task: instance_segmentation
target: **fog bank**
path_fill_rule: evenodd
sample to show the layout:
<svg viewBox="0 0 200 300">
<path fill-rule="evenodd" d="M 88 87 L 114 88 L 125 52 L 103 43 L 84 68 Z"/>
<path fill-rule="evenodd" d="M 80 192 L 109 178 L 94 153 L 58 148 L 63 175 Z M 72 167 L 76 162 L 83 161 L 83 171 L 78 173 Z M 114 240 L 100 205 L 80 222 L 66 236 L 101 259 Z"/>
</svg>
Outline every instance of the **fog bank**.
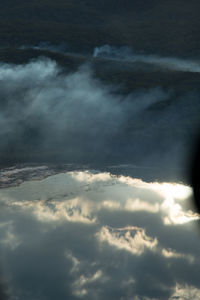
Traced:
<svg viewBox="0 0 200 300">
<path fill-rule="evenodd" d="M 17 148 L 23 147 L 29 144 L 31 152 L 35 149 L 61 148 L 66 156 L 72 154 L 76 159 L 79 155 L 84 156 L 88 156 L 88 151 L 97 151 L 99 155 L 111 147 L 112 141 L 118 135 L 125 132 L 129 119 L 138 118 L 142 112 L 152 105 L 158 102 L 167 100 L 170 95 L 159 88 L 152 89 L 147 91 L 140 91 L 134 94 L 130 94 L 125 96 L 118 94 L 116 88 L 104 85 L 94 77 L 91 68 L 87 65 L 81 66 L 75 73 L 65 74 L 54 61 L 47 59 L 40 59 L 31 62 L 25 65 L 18 65 L 0 64 L 0 77 L 1 85 L 0 90 L 1 100 L 0 104 L 1 108 L 0 117 L 1 132 L 0 133 L 1 141 L 0 150 L 2 151 L 10 145 Z"/>
<path fill-rule="evenodd" d="M 22 65 L 16 65 L 1 63 L 0 68 L 0 124 L 1 128 L 0 137 L 0 151 L 2 162 L 16 159 L 16 162 L 52 162 L 106 164 L 135 164 L 138 168 L 143 166 L 155 171 L 148 171 L 157 179 L 162 174 L 170 174 L 177 177 L 175 169 L 185 168 L 187 159 L 187 152 L 192 146 L 192 142 L 196 132 L 198 132 L 200 107 L 199 96 L 197 92 L 189 92 L 178 96 L 174 90 L 167 91 L 159 87 L 151 89 L 139 90 L 129 94 L 121 94 L 117 87 L 103 83 L 95 77 L 92 68 L 89 64 L 82 65 L 77 71 L 68 73 L 58 66 L 56 62 L 46 58 L 41 58 Z M 143 174 L 147 174 L 148 169 L 144 169 Z M 159 173 L 156 168 L 160 168 Z"/>
</svg>

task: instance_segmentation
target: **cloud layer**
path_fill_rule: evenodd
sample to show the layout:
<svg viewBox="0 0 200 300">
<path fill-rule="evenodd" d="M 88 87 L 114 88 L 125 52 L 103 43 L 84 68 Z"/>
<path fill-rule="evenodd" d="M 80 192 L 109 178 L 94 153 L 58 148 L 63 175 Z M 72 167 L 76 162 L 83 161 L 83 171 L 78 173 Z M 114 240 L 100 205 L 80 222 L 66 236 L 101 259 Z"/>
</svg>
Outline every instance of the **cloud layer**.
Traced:
<svg viewBox="0 0 200 300">
<path fill-rule="evenodd" d="M 100 173 L 88 171 L 75 171 L 54 175 L 42 180 L 28 181 L 18 186 L 0 190 L 1 216 L 0 252 L 4 263 L 4 274 L 10 294 L 21 299 L 88 299 L 132 299 L 136 300 L 157 299 L 184 299 L 198 299 L 200 292 L 200 287 L 198 276 L 200 270 L 199 257 L 199 250 L 200 242 L 197 223 L 200 217 L 193 212 L 191 202 L 192 191 L 190 187 L 173 183 L 147 183 L 141 180 L 123 176 L 115 176 L 109 173 Z"/>
</svg>

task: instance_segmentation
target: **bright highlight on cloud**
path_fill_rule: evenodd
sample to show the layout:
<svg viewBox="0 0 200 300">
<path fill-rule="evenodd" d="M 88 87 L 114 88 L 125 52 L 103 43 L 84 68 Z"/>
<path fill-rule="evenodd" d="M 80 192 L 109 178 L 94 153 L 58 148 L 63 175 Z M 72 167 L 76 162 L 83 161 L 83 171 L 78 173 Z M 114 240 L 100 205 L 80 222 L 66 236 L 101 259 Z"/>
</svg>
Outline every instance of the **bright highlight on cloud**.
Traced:
<svg viewBox="0 0 200 300">
<path fill-rule="evenodd" d="M 101 230 L 97 235 L 98 238 L 100 242 L 104 242 L 105 241 L 119 249 L 124 249 L 136 255 L 140 255 L 144 252 L 146 248 L 149 249 L 153 249 L 156 247 L 157 243 L 157 239 L 155 239 L 148 237 L 145 233 L 144 229 L 136 227 L 134 227 L 116 228 L 103 227 Z"/>
</svg>

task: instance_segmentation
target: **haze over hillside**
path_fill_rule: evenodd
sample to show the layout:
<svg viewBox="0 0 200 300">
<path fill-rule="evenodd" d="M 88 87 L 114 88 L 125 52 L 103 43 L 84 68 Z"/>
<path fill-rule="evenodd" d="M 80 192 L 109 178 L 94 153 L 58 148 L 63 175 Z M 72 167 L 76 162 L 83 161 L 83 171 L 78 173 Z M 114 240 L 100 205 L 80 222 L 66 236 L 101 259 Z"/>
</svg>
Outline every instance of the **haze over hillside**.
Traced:
<svg viewBox="0 0 200 300">
<path fill-rule="evenodd" d="M 68 1 L 60 0 L 56 1 L 52 0 L 35 1 L 15 0 L 2 0 L 0 14 L 0 42 L 1 46 L 9 46 L 29 44 L 36 44 L 42 41 L 46 41 L 53 44 L 66 42 L 72 50 L 79 52 L 84 51 L 91 52 L 95 46 L 100 46 L 104 44 L 119 45 L 127 45 L 132 47 L 138 51 L 168 55 L 199 56 L 200 40 L 199 41 L 200 22 L 199 14 L 200 8 L 200 2 L 196 0 L 168 0 L 102 0 L 84 0 Z"/>
</svg>

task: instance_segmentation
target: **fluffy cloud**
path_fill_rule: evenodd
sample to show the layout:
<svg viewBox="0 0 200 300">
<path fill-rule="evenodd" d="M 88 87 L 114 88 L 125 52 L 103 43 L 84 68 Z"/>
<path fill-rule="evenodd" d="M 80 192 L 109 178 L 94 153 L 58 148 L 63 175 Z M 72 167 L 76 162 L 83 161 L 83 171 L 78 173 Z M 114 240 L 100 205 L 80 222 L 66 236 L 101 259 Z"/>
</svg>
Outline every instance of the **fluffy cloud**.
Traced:
<svg viewBox="0 0 200 300">
<path fill-rule="evenodd" d="M 155 248 L 157 244 L 157 240 L 156 238 L 154 239 L 147 236 L 143 228 L 140 228 L 132 226 L 132 227 L 119 228 L 115 228 L 103 227 L 99 233 L 97 233 L 97 236 L 100 242 L 104 242 L 105 241 L 119 249 L 124 249 L 132 253 L 137 255 L 141 255 L 145 250 L 146 248 L 149 249 L 153 249 Z"/>
<path fill-rule="evenodd" d="M 73 299 L 137 299 L 141 300 L 150 299 L 189 299 L 187 295 L 193 295 L 197 300 L 200 287 L 197 275 L 200 271 L 199 256 L 200 241 L 195 226 L 195 220 L 199 217 L 184 204 L 191 201 L 191 188 L 180 184 L 168 183 L 149 183 L 129 177 L 86 171 L 75 171 L 50 176 L 42 180 L 28 181 L 15 187 L 0 189 L 1 209 L 0 215 L 1 221 L 0 248 L 4 262 L 5 274 L 11 294 L 22 299 L 55 299 L 55 297 Z M 179 208 L 177 214 L 173 216 L 177 221 L 166 223 L 166 217 L 172 220 L 171 213 L 177 204 Z M 179 222 L 179 216 L 188 216 L 183 222 Z M 173 199 L 170 205 L 166 206 L 166 200 Z"/>
</svg>

